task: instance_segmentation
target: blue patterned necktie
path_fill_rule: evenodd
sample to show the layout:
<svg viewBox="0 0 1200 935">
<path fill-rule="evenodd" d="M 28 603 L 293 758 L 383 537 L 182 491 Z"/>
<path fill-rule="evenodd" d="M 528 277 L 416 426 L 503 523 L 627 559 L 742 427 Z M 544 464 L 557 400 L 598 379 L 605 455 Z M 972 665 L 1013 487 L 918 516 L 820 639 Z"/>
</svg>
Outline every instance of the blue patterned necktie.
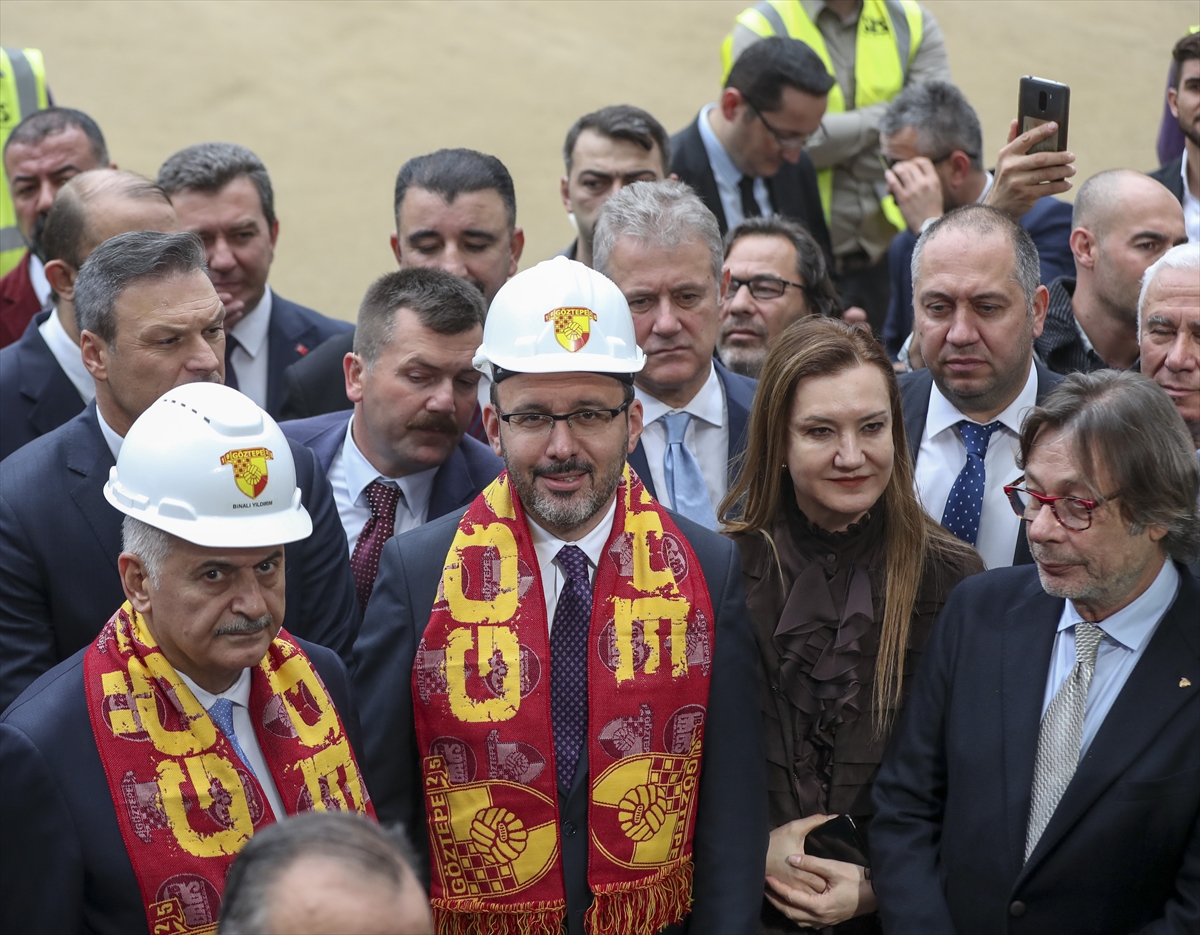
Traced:
<svg viewBox="0 0 1200 935">
<path fill-rule="evenodd" d="M 685 433 L 693 415 L 686 412 L 666 413 L 660 417 L 667 431 L 667 445 L 664 457 L 664 475 L 668 494 L 672 507 L 675 511 L 707 528 L 717 530 L 718 524 L 700 466 L 694 455 L 684 444 Z"/>
<path fill-rule="evenodd" d="M 588 719 L 587 675 L 587 650 L 592 604 L 592 589 L 588 574 L 588 559 L 578 546 L 566 545 L 558 553 L 557 560 L 566 577 L 557 602 L 551 634 L 551 709 L 558 783 L 569 790 L 585 738 Z"/>
<path fill-rule="evenodd" d="M 208 710 L 209 715 L 213 721 L 224 734 L 232 746 L 236 754 L 245 766 L 254 774 L 254 769 L 250 764 L 235 732 L 232 715 L 233 701 L 227 698 L 217 698 Z"/>
<path fill-rule="evenodd" d="M 957 423 L 967 452 L 967 461 L 952 486 L 942 518 L 941 523 L 949 532 L 974 547 L 977 539 L 985 490 L 985 458 L 991 436 L 1002 425 L 998 420 L 983 426 L 965 419 Z"/>
</svg>

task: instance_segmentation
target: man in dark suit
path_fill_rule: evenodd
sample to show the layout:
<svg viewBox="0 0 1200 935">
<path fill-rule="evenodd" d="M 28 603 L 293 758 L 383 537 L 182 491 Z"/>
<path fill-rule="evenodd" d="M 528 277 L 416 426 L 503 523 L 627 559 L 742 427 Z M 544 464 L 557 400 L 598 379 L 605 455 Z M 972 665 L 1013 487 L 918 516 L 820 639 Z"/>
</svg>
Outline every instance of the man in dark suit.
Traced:
<svg viewBox="0 0 1200 935">
<path fill-rule="evenodd" d="M 671 173 L 692 187 L 715 216 L 722 236 L 747 217 L 779 214 L 798 222 L 813 234 L 833 265 L 830 238 L 819 195 L 815 169 L 802 147 L 817 131 L 826 108 L 827 96 L 834 83 L 818 56 L 805 44 L 795 39 L 774 37 L 754 43 L 736 60 L 717 103 L 705 106 L 692 124 L 671 138 Z"/>
<path fill-rule="evenodd" d="M 189 146 L 168 158 L 159 170 L 157 182 L 173 199 L 182 229 L 197 233 L 205 243 L 209 275 L 226 310 L 226 383 L 246 394 L 275 417 L 279 417 L 284 397 L 284 370 L 335 334 L 352 331 L 352 324 L 334 319 L 275 295 L 267 281 L 279 231 L 270 179 L 263 163 L 247 148 L 229 143 L 206 143 Z"/>
<path fill-rule="evenodd" d="M 355 403 L 353 412 L 336 412 L 283 424 L 288 437 L 311 448 L 328 476 L 346 536 L 360 604 L 365 610 L 378 568 L 379 549 L 387 539 L 468 504 L 504 469 L 501 460 L 484 444 L 464 434 L 474 412 L 480 375 L 471 362 L 482 338 L 486 309 L 480 292 L 460 277 L 437 269 L 407 268 L 380 277 L 366 293 L 359 311 L 354 351 L 345 357 L 345 393 Z"/>
<path fill-rule="evenodd" d="M 986 172 L 982 158 L 983 138 L 978 116 L 961 91 L 950 82 L 932 81 L 906 88 L 892 101 L 880 123 L 881 147 L 888 170 L 888 188 L 908 226 L 893 239 L 888 254 L 891 295 L 883 331 L 884 343 L 894 359 L 912 330 L 912 293 L 911 260 L 914 246 L 924 224 L 958 206 L 976 203 L 990 204 L 1003 210 L 1025 227 L 1037 247 L 1043 284 L 1049 285 L 1056 277 L 1073 274 L 1075 267 L 1070 245 L 1072 205 L 1045 194 L 1045 185 L 1032 180 L 1028 173 Z M 1008 161 L 1026 159 L 1024 152 L 1040 134 L 1030 133 L 1027 140 L 1015 141 L 1016 149 L 1004 155 Z"/>
<path fill-rule="evenodd" d="M 493 302 L 476 364 L 494 380 L 485 416 L 493 448 L 504 456 L 507 473 L 468 508 L 388 541 L 356 653 L 355 689 L 370 727 L 366 754 L 368 782 L 381 821 L 403 820 L 432 851 L 433 895 L 442 913 L 504 911 L 515 893 L 502 866 L 497 886 L 465 906 L 444 872 L 448 841 L 416 833 L 427 826 L 422 789 L 441 802 L 433 777 L 448 765 L 454 785 L 479 780 L 472 795 L 511 795 L 530 833 L 529 852 L 545 865 L 548 883 L 522 909 L 548 915 L 545 927 L 581 935 L 594 896 L 596 914 L 649 913 L 655 930 L 681 922 L 687 912 L 681 893 L 691 892 L 690 932 L 751 932 L 757 925 L 766 837 L 763 757 L 753 683 L 754 649 L 746 624 L 739 563 L 732 543 L 644 498 L 624 464 L 641 428 L 641 404 L 633 397 L 631 377 L 644 363 L 625 301 L 612 283 L 578 263 L 557 257 L 515 277 Z M 685 575 L 690 560 L 699 561 L 713 610 L 712 644 L 687 625 L 690 667 L 649 666 L 627 636 L 604 628 L 637 568 L 653 574 L 665 593 L 699 595 L 700 578 Z M 636 773 L 652 828 L 630 812 L 628 832 L 648 848 L 624 863 L 625 889 L 614 893 L 605 876 L 614 866 L 593 843 L 615 853 L 628 847 L 612 835 L 604 803 L 622 797 L 611 789 Z M 490 691 L 472 675 L 458 690 L 461 667 L 432 661 L 476 636 L 497 639 L 488 663 L 493 689 L 509 700 L 481 725 L 470 700 Z M 670 756 L 654 767 L 665 745 L 700 757 L 694 830 L 677 822 Z M 463 616 L 512 574 L 512 604 L 472 618 L 492 625 L 475 630 Z M 635 653 L 632 690 L 615 699 L 608 690 L 627 648 Z M 652 527 L 659 541 L 678 544 L 669 564 L 641 565 Z M 487 829 L 504 815 L 480 810 L 478 847 L 491 854 Z M 647 623 L 632 623 L 647 645 L 660 645 L 665 635 Z M 702 671 L 711 677 L 706 699 L 684 700 Z M 675 845 L 652 835 L 668 826 L 681 828 Z M 695 613 L 676 605 L 676 627 Z M 693 726 L 703 721 L 703 748 L 697 748 Z M 472 881 L 478 858 L 462 854 Z M 678 879 L 674 893 L 659 889 L 664 879 Z M 675 874 L 691 862 L 690 881 Z M 535 850 L 532 828 L 543 828 Z M 477 600 L 457 598 L 463 587 Z"/>
<path fill-rule="evenodd" d="M 224 358 L 221 304 L 203 271 L 202 247 L 193 235 L 130 232 L 111 239 L 96 249 L 76 283 L 75 302 L 81 329 L 81 355 L 95 381 L 96 398 L 80 415 L 4 460 L 0 476 L 0 604 L 0 708 L 6 705 L 38 676 L 92 640 L 102 624 L 95 608 L 119 603 L 120 514 L 103 502 L 102 490 L 130 425 L 158 396 L 174 386 L 192 382 L 221 382 Z M 329 485 L 313 454 L 297 443 L 293 447 L 299 487 L 314 524 L 314 534 L 290 547 L 287 575 L 292 631 L 348 657 L 360 620 L 343 535 Z"/>
<path fill-rule="evenodd" d="M 315 798 L 302 778 L 316 770 L 313 787 L 331 786 L 326 806 L 368 811 L 352 748 L 360 748 L 361 735 L 344 664 L 331 650 L 283 634 L 286 566 L 294 542 L 313 528 L 296 487 L 291 458 L 279 427 L 246 397 L 218 384 L 178 386 L 156 402 L 130 430 L 105 496 L 124 524 L 118 575 L 126 598 L 116 611 L 93 607 L 95 620 L 111 615 L 100 636 L 40 677 L 0 718 L 0 813 L 6 841 L 0 861 L 0 926 L 6 931 L 158 931 L 173 916 L 175 931 L 215 930 L 227 866 L 242 841 L 275 820 L 313 809 Z M 228 453 L 268 450 L 267 472 L 252 486 Z M 209 785 L 182 786 L 185 776 L 207 775 Z M 192 507 L 188 513 L 162 509 L 166 502 Z M 307 737 L 302 730 L 319 719 L 324 728 Z"/>
<path fill-rule="evenodd" d="M 53 308 L 37 315 L 18 342 L 0 350 L 0 451 L 0 460 L 28 442 L 58 427 L 77 415 L 94 396 L 94 385 L 80 355 L 73 301 L 74 282 L 86 258 L 105 239 L 130 230 L 155 230 L 168 233 L 178 229 L 178 222 L 167 195 L 158 186 L 136 174 L 112 169 L 95 169 L 76 176 L 59 190 L 41 233 L 42 248 L 46 258 L 45 275 L 52 288 Z"/>
<path fill-rule="evenodd" d="M 1167 94 L 1167 103 L 1171 114 L 1177 121 L 1184 138 L 1184 151 L 1177 157 L 1148 175 L 1167 187 L 1184 208 L 1189 241 L 1200 241 L 1200 129 L 1200 33 L 1191 33 L 1178 41 L 1173 50 L 1170 82 Z"/>
<path fill-rule="evenodd" d="M 1104 371 L 1070 376 L 1026 420 L 1020 442 L 1025 475 L 1015 494 L 1038 566 L 993 570 L 960 583 L 943 610 L 872 792 L 878 810 L 870 830 L 873 879 L 885 931 L 998 933 L 1051 932 L 1195 932 L 1200 924 L 1200 584 L 1185 567 L 1200 543 L 1197 464 L 1189 435 L 1168 397 L 1141 374 Z"/>
<path fill-rule="evenodd" d="M 1020 474 L 1016 458 L 1021 421 L 1028 410 L 1062 379 L 1035 361 L 1031 345 L 1045 318 L 1048 290 L 1039 284 L 1037 252 L 1028 232 L 1003 212 L 977 204 L 953 210 L 927 227 L 915 246 L 918 274 L 913 289 L 918 336 L 927 368 L 899 378 L 916 491 L 927 511 L 960 538 L 977 548 L 989 568 L 1032 561 L 1020 524 L 1010 509 L 1002 488 Z"/>
<path fill-rule="evenodd" d="M 723 246 L 713 214 L 684 183 L 673 181 L 632 185 L 609 199 L 601 213 L 594 240 L 595 267 L 620 287 L 632 311 L 638 345 L 646 352 L 647 364 L 635 377 L 637 397 L 644 409 L 646 429 L 628 459 L 652 495 L 679 513 L 714 530 L 717 526 L 717 510 L 727 491 L 745 442 L 745 431 L 757 381 L 725 369 L 714 357 L 721 304 L 729 277 L 723 270 Z"/>
</svg>

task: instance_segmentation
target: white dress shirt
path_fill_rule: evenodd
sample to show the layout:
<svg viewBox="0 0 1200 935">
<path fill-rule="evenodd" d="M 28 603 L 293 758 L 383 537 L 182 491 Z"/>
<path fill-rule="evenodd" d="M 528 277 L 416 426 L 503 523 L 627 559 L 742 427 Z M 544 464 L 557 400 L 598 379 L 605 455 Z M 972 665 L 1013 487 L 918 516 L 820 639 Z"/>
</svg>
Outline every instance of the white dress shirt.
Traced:
<svg viewBox="0 0 1200 935">
<path fill-rule="evenodd" d="M 251 690 L 251 668 L 245 668 L 232 686 L 222 693 L 215 695 L 198 686 L 194 681 L 182 672 L 177 673 L 203 707 L 208 710 L 218 698 L 227 698 L 233 702 L 232 709 L 233 726 L 239 743 L 258 782 L 266 795 L 270 809 L 277 820 L 286 817 L 287 813 L 258 741 L 248 707 Z"/>
<path fill-rule="evenodd" d="M 1012 508 L 1003 490 L 1023 473 L 1016 465 L 1021 423 L 1027 411 L 1037 403 L 1037 373 L 1031 361 L 1029 374 L 1024 387 L 1014 401 L 994 419 L 1002 424 L 991 436 L 985 459 L 985 489 L 976 547 L 988 569 L 1012 565 L 1018 535 L 1024 534 L 1021 521 Z M 934 383 L 931 390 L 925 426 L 921 439 L 914 480 L 917 496 L 928 513 L 940 523 L 952 488 L 967 459 L 966 449 L 956 424 L 967 417 L 947 400 Z"/>
<path fill-rule="evenodd" d="M 268 381 L 268 335 L 273 303 L 271 290 L 268 284 L 260 302 L 251 310 L 231 329 L 230 333 L 236 340 L 238 345 L 229 357 L 237 378 L 238 389 L 262 408 L 266 408 Z"/>
<path fill-rule="evenodd" d="M 1183 198 L 1182 202 L 1185 220 L 1185 229 L 1189 243 L 1200 242 L 1200 199 L 1190 191 L 1188 179 L 1188 153 L 1185 146 L 1181 161 L 1181 171 Z"/>
<path fill-rule="evenodd" d="M 40 325 L 38 330 L 55 359 L 86 404 L 94 398 L 95 388 L 92 376 L 82 362 L 80 347 L 68 336 L 59 319 L 56 306 L 44 323 Z"/>
<path fill-rule="evenodd" d="M 694 415 L 685 432 L 684 444 L 695 456 L 700 466 L 715 514 L 727 491 L 728 483 L 729 439 L 727 402 L 723 385 L 714 367 L 710 366 L 709 377 L 694 397 L 681 409 L 673 409 L 636 387 L 635 396 L 643 404 L 644 426 L 641 441 L 650 469 L 651 479 L 659 501 L 674 510 L 675 504 L 668 503 L 664 464 L 667 445 L 666 425 L 658 419 L 665 414 L 682 411 Z"/>
<path fill-rule="evenodd" d="M 559 539 L 532 520 L 526 511 L 526 518 L 537 557 L 545 602 L 548 634 L 552 628 L 558 598 L 566 581 L 566 573 L 555 559 L 562 547 L 569 544 L 579 547 L 587 557 L 589 581 L 594 583 L 595 573 L 606 543 L 611 533 L 616 507 L 615 496 L 604 517 L 592 531 L 576 541 Z"/>
<path fill-rule="evenodd" d="M 717 104 L 708 104 L 700 113 L 698 127 L 716 183 L 728 229 L 732 229 L 745 219 L 742 206 L 741 192 L 738 186 L 743 176 L 716 135 L 709 122 L 709 115 Z M 758 177 L 754 183 L 754 196 L 764 217 L 774 214 L 765 180 Z"/>
<path fill-rule="evenodd" d="M 331 463 L 328 475 L 337 509 L 347 538 L 349 554 L 352 555 L 361 532 L 372 513 L 365 489 L 375 480 L 400 488 L 402 494 L 397 505 L 394 529 L 394 535 L 422 525 L 426 521 L 436 467 L 400 478 L 387 478 L 380 474 L 365 457 L 353 439 L 354 416 L 351 416 L 342 446 Z"/>
<path fill-rule="evenodd" d="M 100 411 L 97 405 L 96 412 L 100 429 L 105 441 L 111 452 L 115 461 L 118 457 L 123 443 L 123 437 L 119 435 L 108 425 Z"/>
<path fill-rule="evenodd" d="M 1105 633 L 1098 647 L 1094 672 L 1087 697 L 1080 755 L 1082 759 L 1130 674 L 1140 659 L 1162 619 L 1175 601 L 1182 578 L 1169 558 L 1150 587 L 1126 607 L 1097 624 Z M 1042 716 L 1076 664 L 1075 625 L 1083 620 L 1071 600 L 1066 600 L 1057 630 L 1044 696 Z"/>
<path fill-rule="evenodd" d="M 39 258 L 31 253 L 28 270 L 32 287 L 42 309 L 46 308 L 49 302 L 50 294 L 52 290 L 45 273 L 44 265 Z"/>
</svg>

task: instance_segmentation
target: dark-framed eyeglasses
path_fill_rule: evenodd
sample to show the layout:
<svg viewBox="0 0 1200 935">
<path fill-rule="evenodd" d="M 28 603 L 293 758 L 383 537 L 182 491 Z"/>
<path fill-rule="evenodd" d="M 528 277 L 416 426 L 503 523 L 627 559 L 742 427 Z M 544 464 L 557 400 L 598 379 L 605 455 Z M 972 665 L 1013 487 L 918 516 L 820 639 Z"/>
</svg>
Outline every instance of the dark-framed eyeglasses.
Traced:
<svg viewBox="0 0 1200 935">
<path fill-rule="evenodd" d="M 784 150 L 802 150 L 807 143 L 811 139 L 823 128 L 819 125 L 817 130 L 811 133 L 799 134 L 790 134 L 784 135 L 771 124 L 760 110 L 748 100 L 745 101 L 747 105 L 763 124 L 780 148 Z"/>
<path fill-rule="evenodd" d="M 1015 513 L 1025 522 L 1032 522 L 1040 512 L 1043 506 L 1049 506 L 1055 518 L 1063 527 L 1073 531 L 1086 531 L 1092 524 L 1094 510 L 1111 497 L 1100 500 L 1071 497 L 1048 496 L 1031 491 L 1021 485 L 1025 479 L 1023 475 L 1012 485 L 1005 486 L 1003 489 Z"/>
<path fill-rule="evenodd" d="M 741 279 L 731 276 L 725 300 L 732 300 L 742 286 L 747 287 L 752 297 L 758 300 L 768 300 L 782 297 L 789 286 L 805 291 L 806 287 L 802 284 L 768 276 L 761 276 L 750 279 Z"/>
<path fill-rule="evenodd" d="M 510 426 L 514 431 L 526 436 L 549 436 L 556 422 L 565 421 L 570 432 L 578 437 L 598 434 L 611 425 L 617 416 L 629 408 L 630 403 L 626 402 L 615 408 L 580 409 L 566 414 L 557 414 L 530 412 L 498 413 L 498 417 Z"/>
<path fill-rule="evenodd" d="M 887 156 L 880 153 L 879 159 L 885 170 L 892 170 L 897 163 L 908 161 L 913 157 L 900 158 Z M 929 160 L 932 165 L 938 165 L 946 161 L 957 152 L 963 152 L 969 159 L 973 161 L 977 159 L 978 155 L 955 149 L 937 158 L 932 158 Z"/>
</svg>

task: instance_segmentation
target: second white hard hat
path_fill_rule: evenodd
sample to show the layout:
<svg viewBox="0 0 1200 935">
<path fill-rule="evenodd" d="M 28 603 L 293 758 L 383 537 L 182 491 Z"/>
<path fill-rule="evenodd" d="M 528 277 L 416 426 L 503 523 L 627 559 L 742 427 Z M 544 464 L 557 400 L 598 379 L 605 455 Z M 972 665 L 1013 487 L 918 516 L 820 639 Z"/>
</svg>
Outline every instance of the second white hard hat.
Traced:
<svg viewBox="0 0 1200 935">
<path fill-rule="evenodd" d="M 108 502 L 121 512 L 192 543 L 214 548 L 259 548 L 301 540 L 311 535 L 312 522 L 301 501 L 301 491 L 297 488 L 295 467 L 288 441 L 274 420 L 245 395 L 217 383 L 192 383 L 173 388 L 151 405 L 131 426 L 103 491 Z"/>
<path fill-rule="evenodd" d="M 642 370 L 646 359 L 636 340 L 631 313 L 622 292 L 611 280 L 586 265 L 558 256 L 516 275 L 500 289 L 489 308 L 482 343 L 473 360 L 473 366 L 494 380 L 496 368 L 520 373 L 589 372 L 632 374 Z"/>
</svg>

